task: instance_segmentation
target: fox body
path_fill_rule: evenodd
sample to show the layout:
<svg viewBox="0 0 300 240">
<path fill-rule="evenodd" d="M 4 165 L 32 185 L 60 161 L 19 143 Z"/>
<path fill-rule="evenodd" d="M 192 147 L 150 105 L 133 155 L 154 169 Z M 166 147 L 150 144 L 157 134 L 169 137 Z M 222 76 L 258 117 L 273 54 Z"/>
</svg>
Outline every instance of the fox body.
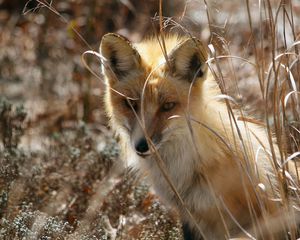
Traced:
<svg viewBox="0 0 300 240">
<path fill-rule="evenodd" d="M 276 198 L 280 189 L 274 163 L 270 155 L 270 145 L 264 129 L 252 123 L 239 120 L 230 116 L 225 103 L 216 97 L 221 93 L 206 63 L 208 56 L 202 43 L 197 38 L 170 36 L 165 37 L 165 45 L 163 49 L 157 39 L 149 39 L 137 44 L 132 43 L 122 36 L 114 34 L 107 34 L 101 39 L 100 52 L 104 58 L 103 71 L 106 82 L 105 107 L 112 127 L 120 136 L 123 151 L 129 161 L 133 159 L 134 165 L 146 173 L 153 184 L 154 189 L 161 198 L 178 209 L 183 221 L 193 233 L 195 239 L 223 239 L 242 235 L 248 229 L 253 236 L 262 236 L 268 231 L 253 227 L 253 223 L 258 223 L 265 217 L 277 212 L 280 204 L 273 202 L 270 198 Z M 166 179 L 170 180 L 184 202 L 185 208 Z M 274 143 L 273 152 L 279 151 Z M 167 173 L 167 178 L 163 173 L 162 168 Z M 289 170 L 294 174 L 292 165 Z"/>
</svg>

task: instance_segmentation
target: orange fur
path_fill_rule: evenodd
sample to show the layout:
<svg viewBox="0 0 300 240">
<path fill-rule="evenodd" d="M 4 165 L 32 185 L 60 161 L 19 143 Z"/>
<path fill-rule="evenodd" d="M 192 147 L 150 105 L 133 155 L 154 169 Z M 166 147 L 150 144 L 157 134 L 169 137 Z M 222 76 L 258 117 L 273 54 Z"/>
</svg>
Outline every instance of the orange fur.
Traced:
<svg viewBox="0 0 300 240">
<path fill-rule="evenodd" d="M 105 100 L 106 110 L 113 128 L 121 137 L 123 153 L 140 169 L 148 174 L 158 195 L 180 211 L 184 223 L 186 221 L 200 239 L 200 231 L 206 239 L 222 239 L 244 235 L 241 227 L 255 237 L 277 237 L 269 229 L 264 221 L 280 211 L 282 204 L 271 200 L 280 196 L 281 186 L 274 162 L 268 153 L 270 146 L 265 130 L 252 123 L 236 120 L 237 125 L 234 124 L 234 119 L 230 117 L 225 104 L 215 97 L 220 94 L 216 83 L 206 64 L 207 54 L 201 42 L 193 38 L 181 38 L 177 36 L 169 36 L 165 39 L 168 59 L 166 60 L 157 39 L 150 39 L 138 44 L 133 44 L 119 35 L 108 34 L 103 37 L 99 51 L 106 60 L 103 70 L 107 85 Z M 196 221 L 190 218 L 167 182 L 157 163 L 155 151 L 160 155 L 169 178 L 182 198 L 187 208 L 193 215 Z M 291 175 L 296 175 L 292 164 L 289 168 Z M 256 151 L 260 151 L 257 160 L 255 159 Z M 277 153 L 277 146 L 272 143 Z"/>
</svg>

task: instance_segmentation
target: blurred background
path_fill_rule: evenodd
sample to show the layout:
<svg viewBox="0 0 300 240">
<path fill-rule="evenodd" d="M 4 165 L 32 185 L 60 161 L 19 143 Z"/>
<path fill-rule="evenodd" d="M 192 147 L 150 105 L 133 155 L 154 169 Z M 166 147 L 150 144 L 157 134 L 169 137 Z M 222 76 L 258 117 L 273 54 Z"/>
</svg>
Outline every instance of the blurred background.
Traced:
<svg viewBox="0 0 300 240">
<path fill-rule="evenodd" d="M 91 56 L 87 57 L 87 63 L 100 77 L 96 77 L 87 70 L 81 60 L 82 54 L 88 50 L 97 51 L 102 37 L 107 32 L 118 32 L 133 41 L 139 41 L 148 36 L 152 36 L 159 32 L 159 0 L 153 0 L 58 0 L 49 1 L 0 0 L 0 219 L 0 239 L 182 239 L 181 228 L 176 215 L 161 203 L 144 180 L 133 171 L 124 170 L 118 148 L 117 141 L 108 127 L 102 104 L 103 88 L 98 58 Z M 247 61 L 228 60 L 221 62 L 223 82 L 218 83 L 248 113 L 262 120 L 268 113 L 264 104 L 261 78 L 264 78 L 272 57 L 272 50 L 276 48 L 275 55 L 285 51 L 299 40 L 300 26 L 300 2 L 296 0 L 286 1 L 273 0 L 267 1 L 227 1 L 211 0 L 203 1 L 163 0 L 162 5 L 165 31 L 183 34 L 189 33 L 203 40 L 217 56 L 237 56 Z M 298 67 L 293 67 L 294 84 L 289 84 L 287 88 L 299 87 Z M 288 116 L 291 120 L 300 119 L 292 106 Z M 264 71 L 259 71 L 246 61 L 258 62 Z M 297 142 L 289 149 L 294 152 L 298 147 Z M 275 20 L 274 26 L 269 22 L 270 17 Z"/>
</svg>

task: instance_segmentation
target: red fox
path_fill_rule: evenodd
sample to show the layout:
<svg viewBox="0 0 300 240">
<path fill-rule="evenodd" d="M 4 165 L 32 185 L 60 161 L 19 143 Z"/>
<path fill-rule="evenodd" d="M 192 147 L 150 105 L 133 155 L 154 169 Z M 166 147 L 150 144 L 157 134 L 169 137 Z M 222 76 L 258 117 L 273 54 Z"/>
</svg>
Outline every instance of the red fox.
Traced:
<svg viewBox="0 0 300 240">
<path fill-rule="evenodd" d="M 285 186 L 291 197 L 299 190 L 296 178 L 296 167 L 289 161 L 282 165 L 273 160 L 278 148 L 276 144 L 271 144 L 266 131 L 259 125 L 240 119 L 230 114 L 223 100 L 217 97 L 221 93 L 207 63 L 208 55 L 201 41 L 192 37 L 182 37 L 175 35 L 166 36 L 163 46 L 155 37 L 136 44 L 117 34 L 110 33 L 103 36 L 100 46 L 100 52 L 104 60 L 102 67 L 106 83 L 105 106 L 112 127 L 120 137 L 123 151 L 128 159 L 135 159 L 134 166 L 147 173 L 157 194 L 166 202 L 177 209 L 187 229 L 184 233 L 192 235 L 194 239 L 228 239 L 234 237 L 248 237 L 252 239 L 284 239 L 277 231 L 288 228 L 285 221 L 276 221 L 276 227 L 271 219 L 277 219 L 284 212 L 290 217 L 295 211 L 286 204 L 290 198 L 279 199 Z"/>
</svg>

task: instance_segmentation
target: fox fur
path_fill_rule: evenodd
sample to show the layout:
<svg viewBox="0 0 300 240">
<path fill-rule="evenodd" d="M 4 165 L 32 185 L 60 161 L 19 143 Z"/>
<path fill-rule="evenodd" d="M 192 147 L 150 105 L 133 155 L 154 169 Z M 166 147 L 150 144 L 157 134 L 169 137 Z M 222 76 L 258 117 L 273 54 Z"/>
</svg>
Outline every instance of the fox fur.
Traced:
<svg viewBox="0 0 300 240">
<path fill-rule="evenodd" d="M 283 220 L 272 229 L 268 225 L 268 221 L 283 213 L 291 211 L 284 202 L 290 200 L 275 201 L 283 190 L 282 178 L 286 180 L 286 186 L 295 185 L 296 178 L 289 180 L 282 177 L 284 170 L 291 177 L 296 177 L 296 168 L 289 162 L 285 164 L 283 171 L 271 155 L 279 153 L 277 145 L 270 140 L 265 129 L 255 124 L 230 115 L 224 100 L 218 98 L 220 90 L 207 64 L 208 55 L 202 42 L 195 38 L 174 35 L 166 36 L 164 49 L 156 37 L 134 44 L 120 35 L 110 33 L 101 38 L 100 53 L 104 59 L 102 67 L 106 83 L 105 100 L 106 112 L 110 119 L 111 126 L 120 136 L 123 153 L 134 166 L 147 174 L 156 192 L 164 201 L 178 210 L 184 224 L 188 226 L 195 239 L 225 239 L 248 236 L 259 239 L 282 239 L 278 229 L 282 230 L 286 227 Z M 157 158 L 161 159 L 167 176 L 183 200 L 183 205 L 163 174 Z"/>
</svg>

